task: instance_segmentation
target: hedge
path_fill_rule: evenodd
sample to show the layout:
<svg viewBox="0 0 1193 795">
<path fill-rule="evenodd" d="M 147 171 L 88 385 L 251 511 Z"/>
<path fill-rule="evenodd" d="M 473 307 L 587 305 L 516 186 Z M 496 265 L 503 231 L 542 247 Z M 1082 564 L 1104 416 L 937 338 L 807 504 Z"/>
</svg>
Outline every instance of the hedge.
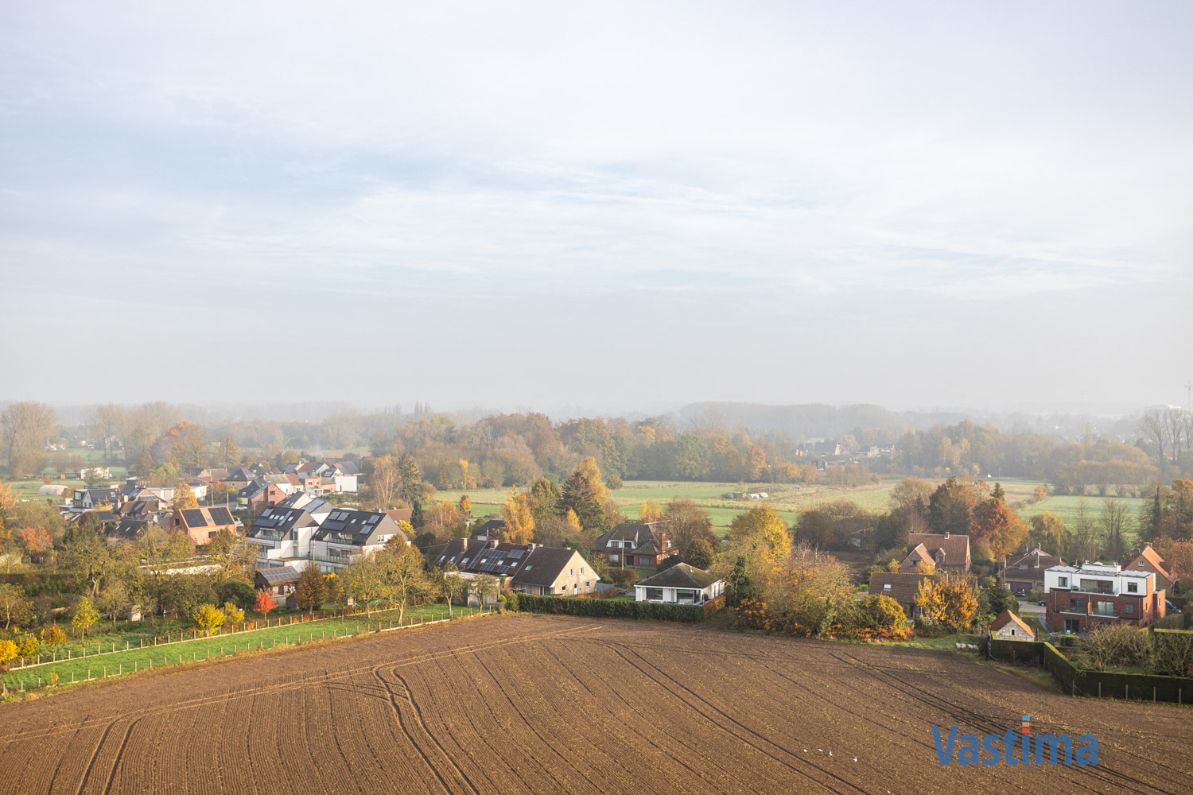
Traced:
<svg viewBox="0 0 1193 795">
<path fill-rule="evenodd" d="M 1079 669 L 1052 644 L 1047 642 L 1008 641 L 991 639 L 987 646 L 988 653 L 993 658 L 1015 662 L 1037 662 L 1051 673 L 1064 690 L 1076 695 L 1172 702 L 1186 704 L 1193 700 L 1193 678 L 1147 674 L 1122 673 Z"/>
<path fill-rule="evenodd" d="M 1041 644 L 1033 641 L 1021 641 L 990 638 L 988 648 L 989 656 L 996 659 L 1017 663 L 1024 663 L 1028 662 L 1039 663 L 1041 655 Z"/>
<path fill-rule="evenodd" d="M 643 602 L 613 599 L 582 599 L 571 597 L 541 596 L 520 593 L 518 597 L 518 610 L 529 612 L 582 616 L 666 620 L 691 623 L 703 621 L 706 616 L 706 605 L 682 605 L 653 602 Z"/>
</svg>

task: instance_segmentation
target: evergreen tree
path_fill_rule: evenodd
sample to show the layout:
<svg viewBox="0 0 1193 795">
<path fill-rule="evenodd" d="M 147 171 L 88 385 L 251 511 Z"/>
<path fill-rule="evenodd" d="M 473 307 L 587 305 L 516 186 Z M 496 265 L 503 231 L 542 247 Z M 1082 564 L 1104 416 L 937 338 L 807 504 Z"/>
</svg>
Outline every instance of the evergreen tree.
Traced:
<svg viewBox="0 0 1193 795">
<path fill-rule="evenodd" d="M 582 464 L 564 483 L 560 500 L 562 509 L 574 511 L 584 529 L 589 530 L 603 531 L 607 529 L 604 506 L 601 497 L 602 492 L 607 494 L 607 490 L 600 478 L 599 468 L 594 481 L 591 468 Z"/>
</svg>

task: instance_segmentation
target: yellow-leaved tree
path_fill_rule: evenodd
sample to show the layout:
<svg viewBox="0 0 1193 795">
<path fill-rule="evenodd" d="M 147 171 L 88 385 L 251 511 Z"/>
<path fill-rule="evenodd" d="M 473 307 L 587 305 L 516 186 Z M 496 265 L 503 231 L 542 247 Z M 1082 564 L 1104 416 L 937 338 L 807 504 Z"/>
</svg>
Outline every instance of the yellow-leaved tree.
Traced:
<svg viewBox="0 0 1193 795">
<path fill-rule="evenodd" d="M 502 515 L 506 522 L 502 532 L 503 540 L 509 543 L 522 544 L 528 544 L 534 540 L 535 522 L 529 497 L 524 493 L 511 493 L 507 499 L 502 509 Z"/>
</svg>

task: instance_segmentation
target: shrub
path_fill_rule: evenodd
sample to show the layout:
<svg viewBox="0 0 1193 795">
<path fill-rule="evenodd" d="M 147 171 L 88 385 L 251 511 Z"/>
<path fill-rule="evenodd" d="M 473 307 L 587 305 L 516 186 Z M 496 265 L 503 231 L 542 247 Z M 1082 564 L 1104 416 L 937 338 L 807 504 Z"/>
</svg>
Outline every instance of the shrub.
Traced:
<svg viewBox="0 0 1193 795">
<path fill-rule="evenodd" d="M 16 644 L 10 640 L 0 640 L 0 669 L 4 669 L 9 661 L 15 659 L 18 655 L 18 649 Z"/>
<path fill-rule="evenodd" d="M 67 636 L 65 631 L 56 623 L 52 623 L 41 630 L 41 636 L 43 644 L 50 646 L 56 646 L 61 645 L 67 642 Z"/>
<path fill-rule="evenodd" d="M 221 627 L 225 620 L 224 612 L 212 604 L 201 604 L 192 611 L 192 619 L 197 627 L 208 637 Z"/>
<path fill-rule="evenodd" d="M 612 582 L 622 587 L 629 587 L 634 585 L 640 579 L 637 571 L 631 568 L 611 568 L 609 571 L 609 577 Z"/>
<path fill-rule="evenodd" d="M 220 584 L 217 589 L 217 597 L 223 603 L 232 602 L 241 609 L 247 609 L 253 606 L 257 596 L 257 592 L 251 583 L 241 578 L 232 578 Z"/>
<path fill-rule="evenodd" d="M 1177 676 L 1193 676 L 1193 632 L 1156 630 L 1152 634 L 1152 672 L 1160 675 Z"/>
<path fill-rule="evenodd" d="M 32 634 L 27 634 L 22 636 L 18 640 L 18 655 L 22 657 L 31 657 L 38 654 L 41 645 L 37 637 Z"/>
<path fill-rule="evenodd" d="M 1128 625 L 1113 624 L 1095 628 L 1088 634 L 1083 643 L 1080 656 L 1083 663 L 1094 670 L 1101 671 L 1108 667 L 1139 665 L 1147 660 L 1150 652 L 1147 632 Z"/>
</svg>

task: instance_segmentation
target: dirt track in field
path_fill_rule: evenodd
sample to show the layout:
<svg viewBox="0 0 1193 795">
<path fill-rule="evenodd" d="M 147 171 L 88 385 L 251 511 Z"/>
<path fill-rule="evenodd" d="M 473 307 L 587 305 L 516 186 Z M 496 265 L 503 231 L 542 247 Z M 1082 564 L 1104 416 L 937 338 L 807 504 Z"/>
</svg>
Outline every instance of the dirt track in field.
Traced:
<svg viewBox="0 0 1193 795">
<path fill-rule="evenodd" d="M 1188 740 L 1193 710 L 1172 706 L 1069 699 L 956 655 L 773 638 L 657 623 L 524 616 L 482 620 L 237 660 L 86 688 L 31 702 L 0 706 L 0 792 L 169 792 L 173 793 L 532 792 L 902 792 L 1011 791 L 1190 792 L 1193 766 Z M 940 767 L 936 761 L 930 724 L 983 734 L 1017 726 L 1020 713 L 1031 713 L 1035 731 L 1098 735 L 1101 764 L 1096 768 Z"/>
</svg>

